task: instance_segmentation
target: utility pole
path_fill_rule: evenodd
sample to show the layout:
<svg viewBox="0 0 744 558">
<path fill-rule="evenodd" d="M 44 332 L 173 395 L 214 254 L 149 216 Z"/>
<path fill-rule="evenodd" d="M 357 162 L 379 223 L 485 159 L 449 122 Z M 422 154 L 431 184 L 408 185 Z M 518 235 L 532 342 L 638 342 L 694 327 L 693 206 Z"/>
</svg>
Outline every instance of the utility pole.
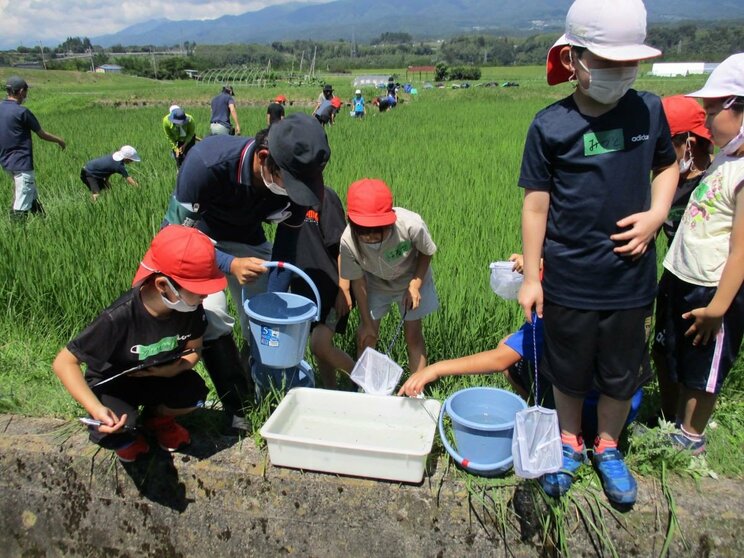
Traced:
<svg viewBox="0 0 744 558">
<path fill-rule="evenodd" d="M 95 72 L 95 68 L 93 54 L 93 49 L 89 47 L 88 52 L 90 56 L 91 70 L 91 72 Z"/>
<path fill-rule="evenodd" d="M 47 68 L 44 56 L 44 47 L 41 41 L 39 41 L 40 48 L 41 50 L 41 54 L 42 64 L 44 68 L 44 70 L 47 70 Z"/>
<path fill-rule="evenodd" d="M 317 49 L 317 44 L 314 49 L 314 52 L 310 70 L 309 74 L 314 77 L 315 73 L 315 68 Z"/>
<path fill-rule="evenodd" d="M 157 65 L 156 63 L 154 50 L 151 49 L 151 57 L 154 75 L 156 80 L 158 79 Z"/>
</svg>

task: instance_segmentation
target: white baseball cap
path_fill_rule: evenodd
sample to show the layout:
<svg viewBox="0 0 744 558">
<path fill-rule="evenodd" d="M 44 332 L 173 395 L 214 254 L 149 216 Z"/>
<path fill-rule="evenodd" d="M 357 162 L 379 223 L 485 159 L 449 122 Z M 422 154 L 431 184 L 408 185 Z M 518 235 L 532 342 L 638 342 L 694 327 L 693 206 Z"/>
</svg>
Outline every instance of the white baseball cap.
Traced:
<svg viewBox="0 0 744 558">
<path fill-rule="evenodd" d="M 358 95 L 362 93 L 360 89 L 357 89 L 355 92 L 356 95 Z"/>
<path fill-rule="evenodd" d="M 744 97 L 744 53 L 738 53 L 730 56 L 717 66 L 709 76 L 703 88 L 688 94 L 685 96 L 700 98 L 719 98 L 737 96 Z"/>
<path fill-rule="evenodd" d="M 140 163 L 141 159 L 137 152 L 135 148 L 129 145 L 124 145 L 118 151 L 114 152 L 112 156 L 115 161 L 121 161 L 125 159 L 131 160 Z"/>
<path fill-rule="evenodd" d="M 172 113 L 173 111 L 182 108 L 178 105 L 174 104 L 175 105 L 171 105 L 169 109 L 169 113 Z"/>
<path fill-rule="evenodd" d="M 547 61 L 547 82 L 552 85 L 568 81 L 572 73 L 562 66 L 560 59 L 560 48 L 567 45 L 585 48 L 599 57 L 614 61 L 631 61 L 648 59 L 661 55 L 661 50 L 643 44 L 646 38 L 646 10 L 642 0 L 575 0 L 567 14 L 565 24 L 565 33 L 554 44 L 549 51 Z"/>
</svg>

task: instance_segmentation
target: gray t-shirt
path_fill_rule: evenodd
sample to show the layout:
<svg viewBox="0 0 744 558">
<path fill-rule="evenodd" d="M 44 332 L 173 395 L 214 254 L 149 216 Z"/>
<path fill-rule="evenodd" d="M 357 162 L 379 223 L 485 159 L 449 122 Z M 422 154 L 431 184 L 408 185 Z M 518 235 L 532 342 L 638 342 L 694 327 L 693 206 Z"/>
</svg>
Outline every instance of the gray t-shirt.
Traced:
<svg viewBox="0 0 744 558">
<path fill-rule="evenodd" d="M 341 277 L 354 281 L 366 275 L 368 291 L 387 293 L 398 293 L 406 289 L 416 269 L 419 254 L 433 255 L 437 249 L 421 216 L 404 208 L 394 207 L 397 219 L 390 234 L 377 249 L 360 242 L 357 249 L 352 237 L 351 228 L 347 226 L 342 236 L 340 248 L 341 264 Z M 432 273 L 430 268 L 427 273 L 427 277 Z"/>
</svg>

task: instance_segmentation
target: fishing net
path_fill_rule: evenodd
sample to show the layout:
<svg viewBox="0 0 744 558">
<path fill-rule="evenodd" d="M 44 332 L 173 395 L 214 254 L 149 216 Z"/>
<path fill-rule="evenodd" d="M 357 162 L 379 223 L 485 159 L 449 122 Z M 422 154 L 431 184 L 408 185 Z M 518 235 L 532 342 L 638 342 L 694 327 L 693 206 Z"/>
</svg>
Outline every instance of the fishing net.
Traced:
<svg viewBox="0 0 744 558">
<path fill-rule="evenodd" d="M 364 351 L 356 363 L 351 373 L 351 379 L 362 388 L 365 393 L 379 395 L 389 395 L 393 393 L 401 377 L 403 370 L 399 365 L 386 355 L 368 347 Z"/>
</svg>

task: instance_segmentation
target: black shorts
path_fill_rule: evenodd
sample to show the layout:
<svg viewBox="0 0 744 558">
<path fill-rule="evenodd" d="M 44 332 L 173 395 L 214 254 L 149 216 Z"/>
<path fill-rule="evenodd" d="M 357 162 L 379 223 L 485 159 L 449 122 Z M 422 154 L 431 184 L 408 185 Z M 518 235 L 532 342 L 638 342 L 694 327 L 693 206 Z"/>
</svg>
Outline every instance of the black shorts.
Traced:
<svg viewBox="0 0 744 558">
<path fill-rule="evenodd" d="M 91 389 L 103 404 L 118 415 L 127 414 L 126 426 L 135 428 L 140 406 L 153 406 L 163 405 L 172 409 L 185 409 L 197 406 L 206 399 L 208 391 L 204 381 L 194 370 L 187 370 L 172 378 L 152 377 L 130 377 L 124 376 L 111 381 L 96 389 L 94 385 Z M 93 442 L 110 447 L 122 447 L 128 434 L 104 435 L 91 428 L 90 438 Z M 112 438 L 105 443 L 101 443 L 104 438 Z"/>
<path fill-rule="evenodd" d="M 102 179 L 89 175 L 85 169 L 86 168 L 81 169 L 80 177 L 81 181 L 87 186 L 92 194 L 98 194 L 102 190 L 106 188 L 107 183 L 105 179 Z"/>
<path fill-rule="evenodd" d="M 731 305 L 723 318 L 722 326 L 717 335 L 705 345 L 692 346 L 694 336 L 686 337 L 685 333 L 694 321 L 690 319 L 684 320 L 681 315 L 691 310 L 707 306 L 715 295 L 716 287 L 706 287 L 690 284 L 680 279 L 668 271 L 665 271 L 659 285 L 659 294 L 657 302 L 657 322 L 654 349 L 664 357 L 671 379 L 691 389 L 717 394 L 738 356 L 744 333 L 744 287 L 740 288 Z"/>
<path fill-rule="evenodd" d="M 594 387 L 601 393 L 620 401 L 629 400 L 638 388 L 650 379 L 650 369 L 642 364 L 648 359 L 648 338 L 650 333 L 652 305 L 625 310 L 580 310 L 549 303 L 544 305 L 544 351 L 541 363 L 541 372 L 556 387 L 568 396 L 584 398 Z"/>
</svg>

